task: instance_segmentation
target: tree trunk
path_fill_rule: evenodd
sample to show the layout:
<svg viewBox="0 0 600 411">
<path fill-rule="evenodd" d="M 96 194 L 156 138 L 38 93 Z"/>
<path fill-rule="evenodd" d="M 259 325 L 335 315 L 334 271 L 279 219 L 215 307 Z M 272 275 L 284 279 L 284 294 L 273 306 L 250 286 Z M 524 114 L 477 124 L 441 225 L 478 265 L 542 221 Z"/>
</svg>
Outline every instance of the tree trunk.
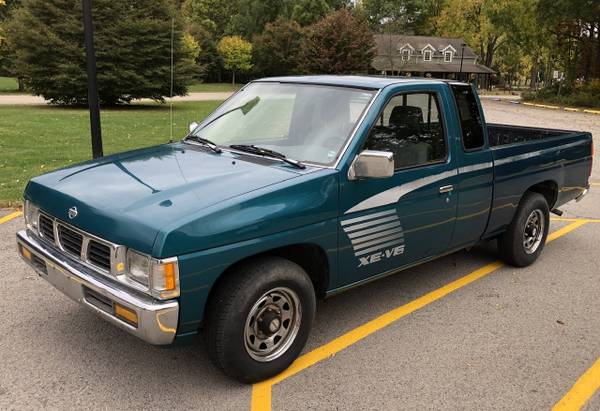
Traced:
<svg viewBox="0 0 600 411">
<path fill-rule="evenodd" d="M 538 89 L 538 61 L 536 57 L 532 65 L 530 75 L 530 84 L 529 89 L 537 91 Z"/>
<path fill-rule="evenodd" d="M 24 92 L 25 90 L 25 84 L 23 78 L 18 77 L 18 91 L 20 92 Z"/>
<path fill-rule="evenodd" d="M 235 85 L 235 73 L 236 72 L 232 71 L 232 85 Z"/>
</svg>

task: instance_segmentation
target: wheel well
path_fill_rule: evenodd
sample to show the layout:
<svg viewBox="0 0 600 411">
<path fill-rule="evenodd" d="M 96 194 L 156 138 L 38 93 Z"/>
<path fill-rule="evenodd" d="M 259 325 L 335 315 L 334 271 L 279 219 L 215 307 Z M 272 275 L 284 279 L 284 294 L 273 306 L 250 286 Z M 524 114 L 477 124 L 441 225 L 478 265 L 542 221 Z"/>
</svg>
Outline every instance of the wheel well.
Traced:
<svg viewBox="0 0 600 411">
<path fill-rule="evenodd" d="M 310 278 L 313 284 L 317 298 L 324 298 L 329 280 L 329 263 L 325 252 L 320 246 L 313 244 L 298 244 L 277 248 L 244 258 L 228 267 L 219 277 L 211 288 L 207 301 L 207 307 L 211 300 L 215 291 L 221 282 L 225 280 L 235 269 L 248 263 L 254 259 L 271 256 L 275 256 L 287 259 L 297 264 L 304 269 Z"/>
<path fill-rule="evenodd" d="M 538 183 L 528 188 L 526 191 L 539 193 L 545 197 L 548 204 L 549 209 L 552 210 L 557 200 L 558 192 L 558 186 L 556 182 L 548 180 L 543 182 Z"/>
</svg>

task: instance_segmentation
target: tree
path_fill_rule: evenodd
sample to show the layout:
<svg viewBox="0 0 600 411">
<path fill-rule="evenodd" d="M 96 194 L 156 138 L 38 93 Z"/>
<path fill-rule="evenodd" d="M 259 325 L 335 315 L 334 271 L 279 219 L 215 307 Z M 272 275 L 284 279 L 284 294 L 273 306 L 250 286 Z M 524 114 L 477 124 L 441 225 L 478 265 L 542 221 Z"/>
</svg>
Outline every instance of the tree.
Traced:
<svg viewBox="0 0 600 411">
<path fill-rule="evenodd" d="M 252 44 L 244 40 L 239 36 L 224 36 L 219 42 L 217 46 L 218 53 L 222 56 L 225 69 L 232 71 L 232 83 L 235 84 L 235 72 L 248 72 L 252 67 Z"/>
<path fill-rule="evenodd" d="M 421 34 L 430 34 L 425 32 L 431 21 L 438 16 L 443 0 L 363 0 L 359 5 L 359 11 L 366 19 L 371 29 L 375 32 L 381 33 L 410 34 L 414 33 Z"/>
<path fill-rule="evenodd" d="M 298 0 L 292 9 L 291 19 L 295 21 L 302 26 L 307 26 L 315 23 L 318 21 L 331 11 L 333 10 L 333 6 L 326 0 Z"/>
<path fill-rule="evenodd" d="M 464 39 L 466 43 L 475 49 L 484 65 L 491 67 L 494 61 L 494 55 L 506 37 L 507 32 L 505 27 L 500 22 L 515 0 L 449 0 L 440 15 L 437 34 L 446 37 L 459 37 Z"/>
<path fill-rule="evenodd" d="M 140 98 L 150 98 L 160 101 L 170 94 L 171 60 L 171 19 L 175 17 L 170 0 L 132 0 L 125 2 L 106 0 L 94 0 L 93 7 L 98 73 L 98 82 L 100 101 L 109 105 L 127 102 Z M 27 86 L 36 94 L 58 104 L 85 104 L 87 100 L 87 83 L 82 18 L 81 0 L 24 0 L 23 5 L 14 12 L 7 28 L 7 38 L 15 53 L 15 58 L 19 73 L 25 78 Z M 184 43 L 181 21 L 176 17 L 174 52 L 175 72 L 173 90 L 176 96 L 184 94 L 191 77 L 190 50 Z"/>
<path fill-rule="evenodd" d="M 185 0 L 182 5 L 182 14 L 187 19 L 190 24 L 194 24 L 199 26 L 211 36 L 218 39 L 228 32 L 231 17 L 237 14 L 240 6 L 240 0 L 229 0 L 225 1 L 219 0 Z"/>
<path fill-rule="evenodd" d="M 340 9 L 329 14 L 321 20 L 308 28 L 301 47 L 301 69 L 308 73 L 331 73 L 338 74 L 347 73 L 366 72 L 370 66 L 375 54 L 375 45 L 373 35 L 365 21 L 354 17 L 347 9 Z"/>
<path fill-rule="evenodd" d="M 228 34 L 240 34 L 245 38 L 249 39 L 254 35 L 262 32 L 266 24 L 274 21 L 279 17 L 290 18 L 291 14 L 292 6 L 295 0 L 239 0 L 238 12 L 232 15 L 228 28 Z"/>
<path fill-rule="evenodd" d="M 300 49 L 303 36 L 303 30 L 297 22 L 285 19 L 281 17 L 274 22 L 266 24 L 265 29 L 260 35 L 253 36 L 253 54 L 256 71 L 259 75 L 264 76 L 297 74 L 298 70 Z"/>
</svg>

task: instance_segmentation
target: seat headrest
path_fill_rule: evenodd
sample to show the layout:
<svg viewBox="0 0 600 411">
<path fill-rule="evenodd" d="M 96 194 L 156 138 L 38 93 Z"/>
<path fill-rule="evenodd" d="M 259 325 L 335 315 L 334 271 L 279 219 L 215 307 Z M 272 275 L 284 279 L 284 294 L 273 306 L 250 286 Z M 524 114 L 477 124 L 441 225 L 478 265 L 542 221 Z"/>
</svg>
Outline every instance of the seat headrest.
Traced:
<svg viewBox="0 0 600 411">
<path fill-rule="evenodd" d="M 423 122 L 423 113 L 421 108 L 416 106 L 395 106 L 390 114 L 389 125 L 399 130 L 399 138 L 409 137 L 420 133 Z"/>
</svg>

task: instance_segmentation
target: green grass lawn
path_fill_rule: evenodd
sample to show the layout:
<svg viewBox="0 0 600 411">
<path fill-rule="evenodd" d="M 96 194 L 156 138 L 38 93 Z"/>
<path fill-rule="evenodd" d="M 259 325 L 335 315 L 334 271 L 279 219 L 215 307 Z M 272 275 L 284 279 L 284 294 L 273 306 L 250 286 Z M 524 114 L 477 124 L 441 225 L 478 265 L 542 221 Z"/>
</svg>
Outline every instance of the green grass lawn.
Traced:
<svg viewBox="0 0 600 411">
<path fill-rule="evenodd" d="M 5 77 L 0 77 L 0 94 L 13 94 L 18 93 L 18 83 L 16 79 L 15 78 Z"/>
<path fill-rule="evenodd" d="M 188 92 L 232 92 L 236 91 L 244 85 L 240 84 L 233 85 L 229 83 L 196 83 L 188 86 Z"/>
<path fill-rule="evenodd" d="M 91 155 L 91 146 L 89 126 L 89 114 L 86 108 L 79 109 L 44 106 L 0 106 L 0 206 L 17 206 L 21 204 L 23 189 L 30 178 L 57 168 L 89 159 Z M 101 114 L 104 150 L 105 154 L 109 154 L 167 142 L 170 136 L 169 109 L 167 105 L 150 104 L 112 109 L 103 109 Z M 207 102 L 183 102 L 174 104 L 174 139 L 180 139 L 186 134 L 189 122 L 201 120 L 221 103 L 215 100 Z"/>
</svg>

